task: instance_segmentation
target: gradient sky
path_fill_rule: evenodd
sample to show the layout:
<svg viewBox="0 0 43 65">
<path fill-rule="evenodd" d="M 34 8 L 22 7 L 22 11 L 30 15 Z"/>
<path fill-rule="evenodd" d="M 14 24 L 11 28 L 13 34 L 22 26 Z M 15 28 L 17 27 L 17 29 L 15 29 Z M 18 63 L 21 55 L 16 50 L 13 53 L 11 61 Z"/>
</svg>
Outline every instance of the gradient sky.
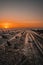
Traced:
<svg viewBox="0 0 43 65">
<path fill-rule="evenodd" d="M 2 27 L 4 22 L 5 24 L 9 23 L 11 27 L 11 23 L 13 27 L 43 27 L 43 0 L 0 0 L 0 27 Z"/>
</svg>

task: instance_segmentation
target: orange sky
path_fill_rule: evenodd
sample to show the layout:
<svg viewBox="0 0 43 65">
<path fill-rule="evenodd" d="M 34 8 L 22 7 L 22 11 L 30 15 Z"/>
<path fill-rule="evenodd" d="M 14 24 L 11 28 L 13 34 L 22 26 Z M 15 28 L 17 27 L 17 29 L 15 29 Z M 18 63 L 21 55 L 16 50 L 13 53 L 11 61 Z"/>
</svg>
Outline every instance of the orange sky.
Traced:
<svg viewBox="0 0 43 65">
<path fill-rule="evenodd" d="M 20 1 L 16 0 L 8 1 L 9 0 L 5 1 L 1 0 L 0 3 L 0 28 L 14 28 L 19 27 L 19 28 L 23 27 L 36 28 L 43 28 L 43 2 L 40 0 L 41 1 L 38 0 L 34 1 L 36 0 L 31 1 L 33 0 L 18 0 Z"/>
<path fill-rule="evenodd" d="M 23 21 L 25 20 L 21 21 L 16 21 L 18 20 L 15 21 L 11 20 L 13 21 L 4 20 L 0 20 L 0 28 L 13 28 L 20 27 L 18 28 L 23 27 L 36 28 L 40 28 L 38 27 L 43 28 L 43 21 L 37 20 L 27 20 Z"/>
</svg>

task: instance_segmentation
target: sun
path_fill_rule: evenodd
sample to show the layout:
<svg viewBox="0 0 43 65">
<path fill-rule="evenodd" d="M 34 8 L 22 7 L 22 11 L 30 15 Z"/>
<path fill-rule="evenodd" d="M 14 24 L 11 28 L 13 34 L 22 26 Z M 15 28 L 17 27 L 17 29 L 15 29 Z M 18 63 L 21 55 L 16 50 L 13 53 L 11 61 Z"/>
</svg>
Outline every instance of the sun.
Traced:
<svg viewBox="0 0 43 65">
<path fill-rule="evenodd" d="M 9 26 L 5 26 L 3 27 L 7 29 L 8 27 Z"/>
<path fill-rule="evenodd" d="M 9 28 L 14 28 L 15 25 L 12 23 L 7 22 L 3 22 L 0 26 L 0 28 L 9 29 L 7 28 L 11 29 Z"/>
<path fill-rule="evenodd" d="M 9 28 L 9 24 L 7 23 L 6 23 L 2 26 L 6 29 Z"/>
</svg>

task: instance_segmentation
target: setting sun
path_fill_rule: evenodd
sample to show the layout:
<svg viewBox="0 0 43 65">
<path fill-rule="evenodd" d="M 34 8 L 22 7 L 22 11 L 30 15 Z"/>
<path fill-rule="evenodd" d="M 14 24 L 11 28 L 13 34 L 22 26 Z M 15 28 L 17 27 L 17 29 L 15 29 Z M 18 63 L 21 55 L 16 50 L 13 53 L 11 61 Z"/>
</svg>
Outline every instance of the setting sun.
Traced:
<svg viewBox="0 0 43 65">
<path fill-rule="evenodd" d="M 7 23 L 2 26 L 5 28 L 9 28 L 9 25 Z"/>
<path fill-rule="evenodd" d="M 5 28 L 6 29 L 10 28 L 14 28 L 15 24 L 14 26 L 14 23 L 10 22 L 7 22 L 3 21 L 2 23 L 1 21 L 0 28 Z"/>
<path fill-rule="evenodd" d="M 0 28 L 6 28 L 4 29 L 11 28 L 11 24 L 9 23 L 1 23 L 0 26 Z"/>
</svg>

